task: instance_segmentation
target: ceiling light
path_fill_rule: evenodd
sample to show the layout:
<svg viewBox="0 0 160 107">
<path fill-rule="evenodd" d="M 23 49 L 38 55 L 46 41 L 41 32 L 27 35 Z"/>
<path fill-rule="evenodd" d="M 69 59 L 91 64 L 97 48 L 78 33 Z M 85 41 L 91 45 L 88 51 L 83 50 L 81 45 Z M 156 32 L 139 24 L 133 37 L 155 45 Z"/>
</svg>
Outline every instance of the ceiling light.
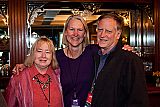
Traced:
<svg viewBox="0 0 160 107">
<path fill-rule="evenodd" d="M 84 8 L 84 9 L 85 10 L 81 11 L 78 9 L 72 9 L 71 12 L 75 15 L 79 15 L 83 17 L 87 17 L 90 16 L 95 13 L 100 11 L 101 3 L 82 3 L 82 4 Z"/>
</svg>

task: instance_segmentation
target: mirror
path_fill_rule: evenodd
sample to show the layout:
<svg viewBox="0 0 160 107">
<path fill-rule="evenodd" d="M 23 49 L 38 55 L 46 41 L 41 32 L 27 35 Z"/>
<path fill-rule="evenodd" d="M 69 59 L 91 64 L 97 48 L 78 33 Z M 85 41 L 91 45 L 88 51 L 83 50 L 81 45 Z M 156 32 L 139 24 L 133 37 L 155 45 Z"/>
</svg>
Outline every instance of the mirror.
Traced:
<svg viewBox="0 0 160 107">
<path fill-rule="evenodd" d="M 139 4 L 129 3 L 118 3 L 102 2 L 104 3 L 96 2 L 40 2 L 36 3 L 32 2 L 28 2 L 28 35 L 28 48 L 30 48 L 32 44 L 35 40 L 37 38 L 40 36 L 44 35 L 48 37 L 53 40 L 56 49 L 59 49 L 63 47 L 62 42 L 62 35 L 63 29 L 65 22 L 68 17 L 69 16 L 73 14 L 79 14 L 84 17 L 88 25 L 90 32 L 90 39 L 91 43 L 96 43 L 96 20 L 101 14 L 110 13 L 114 13 L 118 14 L 124 18 L 125 25 L 122 36 L 122 41 L 124 44 L 128 44 L 132 46 L 136 50 L 134 50 L 143 60 L 146 67 L 150 66 L 148 70 L 148 71 L 152 71 L 153 62 L 156 62 L 154 61 L 155 47 L 155 37 L 154 33 L 153 16 L 153 8 L 152 4 L 138 5 Z"/>
<path fill-rule="evenodd" d="M 44 35 L 48 37 L 53 40 L 55 47 L 58 49 L 62 48 L 63 46 L 61 43 L 63 28 L 66 20 L 70 15 L 75 14 L 79 14 L 82 16 L 83 16 L 87 23 L 90 31 L 90 37 L 91 43 L 96 43 L 96 20 L 100 15 L 105 13 L 114 12 L 122 16 L 126 19 L 126 26 L 128 26 L 130 22 L 129 16 L 130 12 L 129 11 L 130 9 L 136 7 L 132 4 L 123 5 L 118 3 L 116 4 L 112 3 L 108 3 L 104 2 L 103 3 L 97 2 L 42 2 L 38 3 L 28 2 L 28 21 L 27 19 L 28 25 L 28 41 L 27 39 L 28 48 L 30 48 L 32 44 L 35 40 L 37 38 L 40 36 Z"/>
<path fill-rule="evenodd" d="M 8 7 L 7 2 L 0 2 L 0 76 L 9 76 L 9 65 L 10 61 L 9 56 L 10 53 L 9 48 L 9 44 L 10 40 L 9 42 L 10 39 L 8 31 L 9 31 L 8 28 Z"/>
<path fill-rule="evenodd" d="M 145 71 L 150 72 L 154 71 L 153 69 L 155 65 L 155 36 L 154 29 L 153 12 L 153 6 L 152 4 L 148 5 L 150 4 L 146 5 L 137 5 L 137 10 L 132 11 L 132 15 L 131 17 L 132 21 L 130 31 L 130 36 L 129 41 L 130 45 L 134 47 L 134 50 L 141 58 L 143 60 L 144 66 Z"/>
<path fill-rule="evenodd" d="M 9 50 L 9 41 L 8 26 L 8 15 L 7 4 L 5 3 L 0 3 L 0 48 L 1 52 L 2 50 L 6 51 L 4 50 Z"/>
</svg>

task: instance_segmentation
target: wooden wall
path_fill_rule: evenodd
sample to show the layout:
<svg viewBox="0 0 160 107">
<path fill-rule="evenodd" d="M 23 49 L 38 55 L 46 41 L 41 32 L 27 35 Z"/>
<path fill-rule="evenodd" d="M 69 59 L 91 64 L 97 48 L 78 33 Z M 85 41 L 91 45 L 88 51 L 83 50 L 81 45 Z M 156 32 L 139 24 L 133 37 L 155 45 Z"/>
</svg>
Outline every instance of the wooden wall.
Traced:
<svg viewBox="0 0 160 107">
<path fill-rule="evenodd" d="M 26 50 L 26 38 L 25 40 L 26 32 L 26 1 L 24 0 L 10 0 L 8 1 L 9 13 L 9 27 L 10 43 L 10 62 L 11 68 L 12 70 L 15 65 L 15 64 L 19 63 L 23 63 L 25 58 Z"/>
<path fill-rule="evenodd" d="M 154 18 L 155 32 L 155 37 L 156 35 L 155 41 L 156 39 L 155 48 L 155 54 L 156 52 L 155 59 L 155 70 L 160 71 L 160 0 L 154 0 Z"/>
<path fill-rule="evenodd" d="M 45 2 L 52 1 L 56 1 L 54 2 L 58 1 L 57 2 L 63 1 L 74 2 L 101 2 L 99 1 L 104 2 L 114 2 L 112 3 L 116 2 L 120 2 L 133 3 L 148 3 L 151 1 L 149 0 L 45 0 Z M 28 1 L 43 1 L 44 3 L 44 0 L 25 0 Z"/>
</svg>

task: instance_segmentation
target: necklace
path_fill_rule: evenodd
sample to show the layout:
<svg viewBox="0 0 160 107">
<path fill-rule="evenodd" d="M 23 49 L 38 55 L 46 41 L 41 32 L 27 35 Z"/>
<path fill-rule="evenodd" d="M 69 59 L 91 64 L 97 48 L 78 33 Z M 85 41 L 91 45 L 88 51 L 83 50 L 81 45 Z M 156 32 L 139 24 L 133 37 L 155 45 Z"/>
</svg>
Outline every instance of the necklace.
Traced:
<svg viewBox="0 0 160 107">
<path fill-rule="evenodd" d="M 48 103 L 48 107 L 50 107 L 50 86 L 51 78 L 48 74 L 44 74 L 47 75 L 47 81 L 45 82 L 42 81 L 37 77 L 42 74 L 37 74 L 37 76 L 36 74 L 33 78 L 34 81 L 35 79 L 37 84 L 38 83 L 40 87 L 40 89 L 41 89 L 43 94 L 45 98 L 45 101 L 46 99 Z M 46 88 L 49 88 L 49 92 L 48 99 L 45 93 L 44 92 Z M 42 75 L 42 76 L 43 76 L 44 75 Z"/>
<path fill-rule="evenodd" d="M 47 77 L 47 81 L 45 82 L 41 81 L 38 77 L 38 75 L 40 75 L 42 74 L 38 74 L 34 76 L 33 79 L 34 80 L 35 78 L 36 82 L 37 83 L 42 86 L 40 87 L 44 90 L 49 87 L 47 86 L 49 85 L 51 81 L 51 77 L 47 74 L 46 73 Z M 44 75 L 42 75 L 42 76 L 43 76 Z"/>
</svg>

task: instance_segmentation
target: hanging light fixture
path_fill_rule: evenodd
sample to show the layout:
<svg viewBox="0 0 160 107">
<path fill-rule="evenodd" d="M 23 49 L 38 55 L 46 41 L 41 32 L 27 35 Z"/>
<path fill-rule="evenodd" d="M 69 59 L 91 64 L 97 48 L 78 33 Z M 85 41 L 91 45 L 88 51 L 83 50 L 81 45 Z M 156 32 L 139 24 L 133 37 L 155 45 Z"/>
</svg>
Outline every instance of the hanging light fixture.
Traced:
<svg viewBox="0 0 160 107">
<path fill-rule="evenodd" d="M 81 15 L 82 17 L 86 17 L 90 16 L 95 13 L 100 11 L 100 8 L 102 4 L 100 3 L 91 3 L 93 2 L 88 3 L 84 2 L 86 3 L 82 3 L 82 5 L 84 9 L 85 10 L 81 11 L 78 9 L 72 9 L 71 13 L 72 12 L 74 15 Z"/>
<path fill-rule="evenodd" d="M 100 3 L 82 3 L 82 4 L 84 8 L 84 10 L 91 11 L 89 12 L 95 13 L 101 11 L 99 10 L 102 4 Z"/>
</svg>

